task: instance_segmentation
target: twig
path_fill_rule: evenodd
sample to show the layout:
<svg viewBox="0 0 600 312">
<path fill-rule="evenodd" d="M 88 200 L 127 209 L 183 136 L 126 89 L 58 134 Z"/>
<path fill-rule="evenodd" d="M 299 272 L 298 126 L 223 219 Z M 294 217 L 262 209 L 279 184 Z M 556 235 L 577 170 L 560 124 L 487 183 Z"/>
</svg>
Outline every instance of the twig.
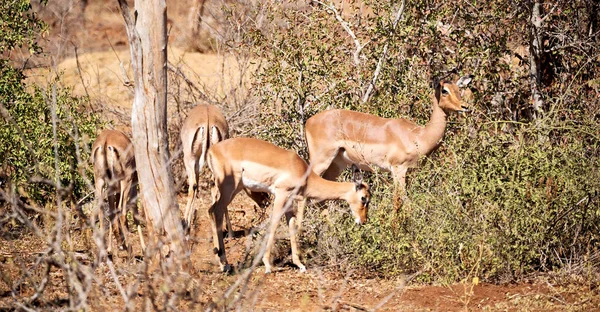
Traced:
<svg viewBox="0 0 600 312">
<path fill-rule="evenodd" d="M 78 73 L 78 75 L 81 81 L 81 83 L 84 89 L 88 102 L 86 103 L 89 103 L 89 99 L 91 98 L 88 91 L 86 83 L 84 82 L 83 75 L 81 67 L 81 64 L 79 60 L 78 49 L 76 45 L 74 44 L 73 44 L 76 62 Z M 87 108 L 91 111 L 92 111 L 92 109 L 91 105 Z"/>
<path fill-rule="evenodd" d="M 210 103 L 211 104 L 218 104 L 213 101 L 192 82 L 180 69 L 180 68 L 176 67 L 170 62 L 168 62 L 168 70 L 181 77 L 187 85 L 198 93 L 202 99 Z"/>
<path fill-rule="evenodd" d="M 382 54 L 379 59 L 372 80 L 371 80 L 367 89 L 362 98 L 362 104 L 366 103 L 369 99 L 379 75 L 380 75 L 381 70 L 383 63 L 387 57 L 389 45 L 389 40 L 384 46 Z M 394 32 L 401 17 L 403 13 L 405 6 L 405 0 L 403 0 L 401 5 L 398 11 L 397 11 L 395 19 L 393 23 L 392 28 L 389 32 L 390 36 Z"/>
<path fill-rule="evenodd" d="M 356 49 L 353 55 L 354 62 L 355 66 L 360 64 L 360 53 L 365 46 L 360 43 L 352 29 L 350 28 L 349 23 L 345 21 L 333 3 L 331 3 L 328 5 L 320 1 L 313 1 L 320 4 L 328 10 L 332 12 L 342 27 L 349 35 L 353 39 Z"/>
</svg>

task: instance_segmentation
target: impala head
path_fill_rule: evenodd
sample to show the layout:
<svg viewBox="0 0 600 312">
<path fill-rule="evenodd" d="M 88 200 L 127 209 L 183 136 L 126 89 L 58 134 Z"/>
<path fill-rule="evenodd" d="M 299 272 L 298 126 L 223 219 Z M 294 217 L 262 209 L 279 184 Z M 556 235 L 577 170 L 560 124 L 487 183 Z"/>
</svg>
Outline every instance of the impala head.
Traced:
<svg viewBox="0 0 600 312">
<path fill-rule="evenodd" d="M 463 101 L 461 95 L 460 88 L 464 88 L 469 84 L 472 79 L 470 76 L 463 76 L 454 83 L 448 81 L 442 80 L 434 80 L 433 85 L 435 92 L 435 96 L 438 101 L 439 107 L 448 112 L 448 111 L 467 112 L 468 110 L 468 104 Z"/>
<path fill-rule="evenodd" d="M 347 201 L 348 201 L 351 211 L 356 223 L 361 225 L 366 223 L 367 220 L 368 208 L 371 196 L 368 184 L 363 183 L 363 176 L 361 171 L 354 165 L 352 165 L 353 173 L 353 181 L 355 185 L 354 190 L 350 196 Z"/>
</svg>

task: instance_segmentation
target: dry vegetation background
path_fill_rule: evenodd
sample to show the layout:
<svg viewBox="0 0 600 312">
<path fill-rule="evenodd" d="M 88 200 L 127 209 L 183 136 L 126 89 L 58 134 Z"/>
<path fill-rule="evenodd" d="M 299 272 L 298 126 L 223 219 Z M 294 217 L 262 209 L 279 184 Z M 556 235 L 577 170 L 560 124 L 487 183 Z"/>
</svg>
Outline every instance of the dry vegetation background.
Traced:
<svg viewBox="0 0 600 312">
<path fill-rule="evenodd" d="M 83 222 L 92 205 L 93 189 L 87 155 L 98 128 L 118 128 L 128 132 L 133 94 L 127 39 L 117 1 L 50 0 L 45 6 L 34 0 L 32 10 L 49 25 L 38 41 L 44 52 L 31 55 L 27 48 L 2 52 L 9 65 L 24 70 L 30 100 L 42 103 L 41 111 L 29 110 L 24 100 L 3 95 L 2 127 L 19 131 L 2 133 L 1 167 L 0 310 L 202 310 L 406 310 L 410 311 L 507 310 L 593 310 L 598 307 L 600 213 L 598 192 L 600 188 L 598 115 L 600 75 L 598 4 L 593 1 L 559 1 L 555 3 L 489 1 L 485 3 L 470 2 L 414 1 L 383 3 L 368 1 L 167 1 L 169 29 L 169 139 L 179 205 L 184 206 L 185 176 L 182 165 L 178 129 L 190 108 L 203 101 L 219 105 L 227 116 L 233 136 L 257 136 L 307 156 L 302 129 L 305 120 L 317 112 L 335 106 L 391 117 L 408 117 L 423 124 L 429 116 L 428 85 L 432 76 L 474 75 L 468 100 L 474 112 L 466 116 L 452 118 L 441 147 L 409 175 L 409 202 L 394 212 L 388 174 L 377 172 L 369 176 L 374 196 L 369 225 L 359 229 L 353 227 L 346 208 L 335 202 L 309 210 L 302 241 L 308 272 L 301 275 L 289 260 L 289 243 L 283 230 L 275 254 L 277 271 L 266 276 L 253 259 L 259 253 L 266 215 L 242 195 L 229 207 L 237 237 L 225 241 L 229 259 L 237 267 L 233 275 L 220 274 L 213 260 L 207 219 L 200 218 L 190 257 L 190 272 L 171 272 L 168 266 L 149 269 L 139 246 L 134 246 L 135 260 L 116 257 L 107 265 L 95 265 L 96 247 L 91 236 L 96 228 Z M 58 114 L 58 127 L 67 133 L 59 138 L 66 145 L 55 153 L 71 157 L 55 170 L 50 108 L 53 103 L 74 109 Z M 189 13 L 196 7 L 203 15 L 197 30 Z M 28 131 L 32 124 L 48 124 L 47 132 Z M 199 205 L 200 216 L 210 200 L 206 191 Z M 209 173 L 205 171 L 201 186 L 208 191 Z M 25 148 L 7 143 L 25 141 Z M 60 169 L 66 173 L 57 180 L 54 175 Z"/>
</svg>

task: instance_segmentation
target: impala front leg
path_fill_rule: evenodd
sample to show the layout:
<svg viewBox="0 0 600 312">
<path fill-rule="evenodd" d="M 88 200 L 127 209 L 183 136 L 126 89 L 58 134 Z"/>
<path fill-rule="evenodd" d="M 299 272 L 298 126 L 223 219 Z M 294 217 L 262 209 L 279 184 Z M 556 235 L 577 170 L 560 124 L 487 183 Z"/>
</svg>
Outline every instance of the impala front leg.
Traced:
<svg viewBox="0 0 600 312">
<path fill-rule="evenodd" d="M 275 238 L 275 233 L 284 208 L 285 204 L 287 200 L 287 194 L 275 194 L 273 209 L 271 216 L 270 224 L 268 232 L 267 243 L 265 252 L 263 256 L 263 262 L 265 266 L 265 273 L 271 273 L 272 268 L 271 253 L 272 248 L 274 244 Z"/>
<path fill-rule="evenodd" d="M 300 272 L 306 272 L 306 268 L 300 260 L 298 253 L 298 247 L 297 240 L 298 230 L 299 226 L 298 226 L 296 217 L 293 211 L 287 211 L 285 214 L 288 224 L 290 239 L 290 243 L 292 251 L 292 260 L 295 265 L 299 268 Z"/>
<path fill-rule="evenodd" d="M 394 189 L 393 204 L 396 211 L 398 211 L 401 207 L 407 198 L 406 191 L 406 175 L 408 167 L 401 165 L 402 166 L 397 166 L 392 169 L 392 173 L 394 182 Z"/>
</svg>

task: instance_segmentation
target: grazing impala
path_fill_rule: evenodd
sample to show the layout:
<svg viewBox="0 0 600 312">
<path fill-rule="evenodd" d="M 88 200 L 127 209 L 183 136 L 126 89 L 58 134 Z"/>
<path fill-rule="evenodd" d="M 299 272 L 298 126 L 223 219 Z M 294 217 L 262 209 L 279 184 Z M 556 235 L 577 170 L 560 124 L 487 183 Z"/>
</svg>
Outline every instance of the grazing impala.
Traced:
<svg viewBox="0 0 600 312">
<path fill-rule="evenodd" d="M 189 230 L 195 214 L 193 207 L 194 198 L 198 196 L 198 180 L 200 172 L 204 166 L 207 152 L 210 146 L 228 138 L 229 133 L 227 121 L 217 106 L 201 104 L 193 108 L 184 122 L 180 133 L 183 149 L 185 167 L 188 177 L 188 198 L 186 207 L 184 213 L 184 220 L 186 224 L 186 228 Z M 231 225 L 227 213 L 226 217 L 228 233 L 232 235 Z"/>
<path fill-rule="evenodd" d="M 103 204 L 105 197 L 108 197 L 108 211 L 109 217 L 112 221 L 110 226 L 121 243 L 123 248 L 127 250 L 131 257 L 131 246 L 127 238 L 126 216 L 128 208 L 132 211 L 142 246 L 145 250 L 145 246 L 139 223 L 136 203 L 137 199 L 137 176 L 133 145 L 127 136 L 118 130 L 104 130 L 96 139 L 93 145 L 91 158 L 94 168 L 95 192 L 99 213 L 100 228 L 104 230 Z M 109 242 L 108 251 L 112 250 L 112 238 Z"/>
<path fill-rule="evenodd" d="M 444 81 L 437 81 L 433 83 L 434 93 L 432 97 L 432 104 L 433 112 L 427 125 L 423 127 L 407 119 L 387 119 L 368 114 L 352 111 L 335 109 L 322 112 L 308 119 L 305 126 L 306 138 L 312 166 L 315 173 L 329 180 L 334 180 L 348 165 L 353 164 L 364 170 L 372 171 L 373 166 L 392 173 L 395 185 L 400 187 L 401 192 L 405 192 L 405 180 L 407 169 L 415 167 L 420 156 L 429 154 L 438 144 L 442 138 L 446 127 L 448 113 L 452 111 L 466 111 L 468 107 L 462 100 L 459 88 L 466 86 L 472 79 L 466 76 L 461 78 L 455 83 Z"/>
<path fill-rule="evenodd" d="M 319 200 L 336 199 L 342 199 L 348 202 L 357 224 L 366 223 L 368 206 L 370 198 L 369 187 L 362 182 L 362 174 L 357 170 L 354 183 L 328 181 L 315 174 L 304 160 L 295 153 L 278 147 L 270 143 L 261 140 L 250 138 L 234 138 L 219 143 L 213 146 L 208 152 L 207 160 L 214 177 L 216 192 L 215 201 L 209 210 L 213 236 L 214 252 L 223 271 L 229 270 L 225 254 L 223 239 L 222 222 L 228 206 L 238 192 L 244 189 L 250 190 L 251 194 L 262 193 L 269 193 L 274 195 L 274 203 L 268 234 L 267 246 L 263 259 L 266 274 L 271 271 L 270 252 L 274 242 L 274 236 L 280 216 L 285 213 L 289 229 L 293 263 L 303 272 L 307 269 L 299 260 L 296 236 L 296 219 L 294 211 L 285 209 L 288 199 L 300 200 L 304 198 L 314 198 Z"/>
</svg>

